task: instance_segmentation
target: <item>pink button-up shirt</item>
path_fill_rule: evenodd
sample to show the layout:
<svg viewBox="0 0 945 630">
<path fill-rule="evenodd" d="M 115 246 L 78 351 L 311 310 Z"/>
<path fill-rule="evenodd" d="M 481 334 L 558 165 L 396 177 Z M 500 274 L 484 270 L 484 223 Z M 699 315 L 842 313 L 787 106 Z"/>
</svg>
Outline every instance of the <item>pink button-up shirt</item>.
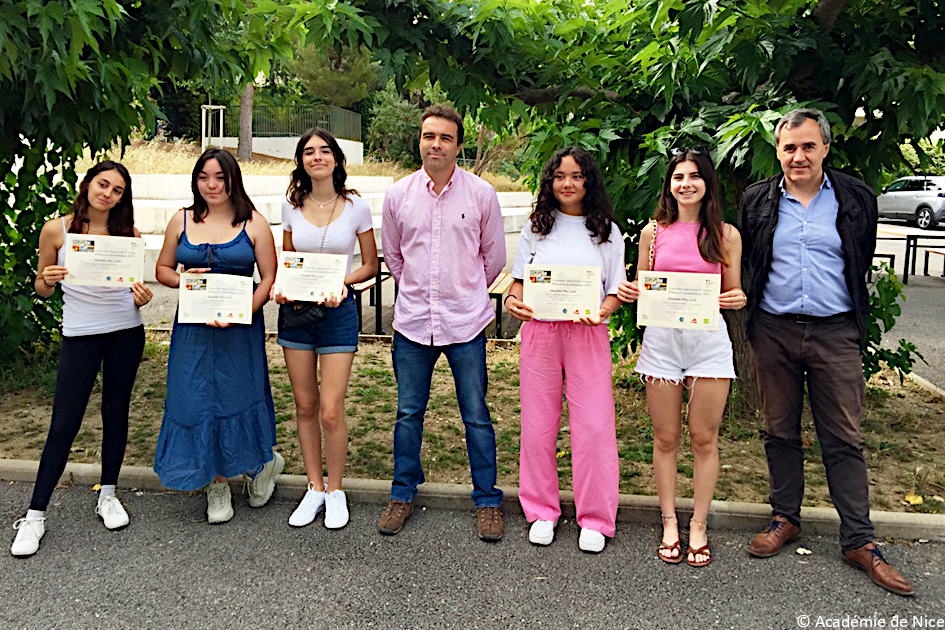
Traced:
<svg viewBox="0 0 945 630">
<path fill-rule="evenodd" d="M 434 183 L 423 168 L 393 184 L 387 191 L 383 203 L 382 244 L 385 261 L 399 288 L 395 306 L 393 328 L 414 343 L 439 346 L 468 342 L 477 336 L 495 316 L 487 290 L 506 264 L 505 238 L 500 206 L 495 189 L 484 180 L 456 166 L 448 183 L 438 196 L 433 189 Z"/>
</svg>

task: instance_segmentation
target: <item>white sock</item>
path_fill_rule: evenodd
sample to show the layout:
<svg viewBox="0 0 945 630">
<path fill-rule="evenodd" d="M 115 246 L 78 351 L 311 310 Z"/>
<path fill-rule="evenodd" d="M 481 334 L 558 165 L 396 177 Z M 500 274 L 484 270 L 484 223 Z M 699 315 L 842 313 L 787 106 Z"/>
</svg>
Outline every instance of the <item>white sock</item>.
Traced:
<svg viewBox="0 0 945 630">
<path fill-rule="evenodd" d="M 115 496 L 116 486 L 114 485 L 101 485 L 99 493 L 99 497 L 102 498 L 102 497 Z"/>
<path fill-rule="evenodd" d="M 45 511 L 29 509 L 26 514 L 26 520 L 40 519 L 45 518 Z"/>
</svg>

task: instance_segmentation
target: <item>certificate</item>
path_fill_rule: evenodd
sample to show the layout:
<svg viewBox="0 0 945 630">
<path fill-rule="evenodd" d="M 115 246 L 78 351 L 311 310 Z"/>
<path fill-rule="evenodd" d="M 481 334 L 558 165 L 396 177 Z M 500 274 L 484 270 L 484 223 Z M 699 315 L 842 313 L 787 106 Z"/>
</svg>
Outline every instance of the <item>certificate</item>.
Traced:
<svg viewBox="0 0 945 630">
<path fill-rule="evenodd" d="M 205 273 L 182 273 L 180 277 L 178 323 L 205 324 L 212 321 L 217 321 L 241 324 L 252 324 L 252 314 L 253 281 L 251 277 L 225 274 Z"/>
<path fill-rule="evenodd" d="M 545 320 L 559 320 L 568 321 L 577 320 L 580 316 L 598 317 L 601 301 L 601 268 L 597 266 L 588 267 L 565 265 L 548 265 L 526 264 L 524 268 L 523 289 L 523 302 L 533 309 L 535 318 Z"/>
<path fill-rule="evenodd" d="M 87 286 L 129 287 L 135 282 L 144 280 L 145 239 L 141 238 L 121 237 L 103 235 L 73 234 L 66 234 L 64 265 L 69 270 L 63 284 Z"/>
<path fill-rule="evenodd" d="M 709 330 L 718 330 L 719 298 L 721 287 L 721 274 L 709 274 L 656 271 L 641 271 L 638 276 L 639 297 L 637 301 L 637 325 Z"/>
<path fill-rule="evenodd" d="M 275 287 L 275 291 L 292 300 L 315 302 L 323 302 L 329 298 L 340 294 L 343 286 L 348 259 L 348 255 L 340 255 L 284 251 L 280 255 Z"/>
</svg>

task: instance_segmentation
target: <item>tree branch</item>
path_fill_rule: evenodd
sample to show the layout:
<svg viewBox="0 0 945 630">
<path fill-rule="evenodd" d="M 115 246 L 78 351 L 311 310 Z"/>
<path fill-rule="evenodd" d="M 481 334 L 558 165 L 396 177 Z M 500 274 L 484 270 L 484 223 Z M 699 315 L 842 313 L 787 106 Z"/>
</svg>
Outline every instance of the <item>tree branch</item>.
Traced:
<svg viewBox="0 0 945 630">
<path fill-rule="evenodd" d="M 829 32 L 833 27 L 839 15 L 845 7 L 847 0 L 819 0 L 812 12 L 811 17 L 812 21 L 824 31 Z"/>
</svg>

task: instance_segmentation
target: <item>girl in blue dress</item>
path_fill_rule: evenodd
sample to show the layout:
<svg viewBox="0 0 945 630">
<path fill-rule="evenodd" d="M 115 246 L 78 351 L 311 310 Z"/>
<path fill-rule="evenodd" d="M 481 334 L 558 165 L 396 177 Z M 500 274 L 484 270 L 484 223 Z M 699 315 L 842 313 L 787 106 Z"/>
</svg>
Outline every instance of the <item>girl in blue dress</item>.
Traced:
<svg viewBox="0 0 945 630">
<path fill-rule="evenodd" d="M 260 280 L 253 293 L 253 321 L 249 326 L 213 321 L 202 324 L 182 324 L 175 320 L 168 363 L 167 392 L 164 417 L 156 451 L 154 468 L 166 487 L 181 490 L 206 489 L 208 502 L 207 513 L 209 523 L 224 523 L 234 516 L 228 478 L 245 472 L 250 506 L 259 508 L 267 503 L 284 466 L 284 459 L 272 450 L 276 442 L 275 417 L 268 375 L 262 306 L 268 301 L 276 270 L 276 253 L 272 234 L 266 219 L 256 211 L 244 188 L 239 167 L 232 155 L 221 149 L 209 149 L 197 160 L 192 176 L 193 205 L 176 213 L 169 222 L 156 268 L 157 281 L 173 289 L 180 286 L 179 268 L 192 273 L 221 273 L 252 276 L 256 266 Z"/>
</svg>

